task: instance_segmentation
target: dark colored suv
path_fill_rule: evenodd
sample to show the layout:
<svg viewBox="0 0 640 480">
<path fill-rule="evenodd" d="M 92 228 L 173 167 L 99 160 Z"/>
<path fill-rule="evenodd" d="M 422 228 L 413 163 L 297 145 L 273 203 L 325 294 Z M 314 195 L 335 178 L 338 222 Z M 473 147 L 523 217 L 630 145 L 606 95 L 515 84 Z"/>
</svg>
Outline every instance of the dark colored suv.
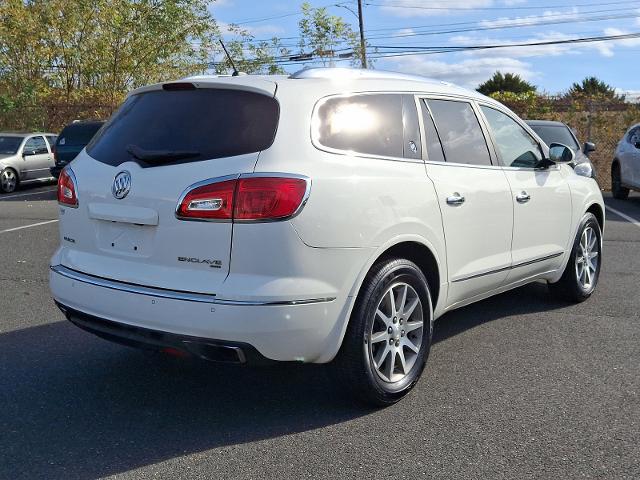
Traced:
<svg viewBox="0 0 640 480">
<path fill-rule="evenodd" d="M 57 138 L 54 148 L 54 154 L 55 164 L 50 170 L 53 177 L 58 178 L 60 171 L 78 155 L 91 140 L 104 123 L 104 121 L 75 121 L 64 128 Z"/>
</svg>

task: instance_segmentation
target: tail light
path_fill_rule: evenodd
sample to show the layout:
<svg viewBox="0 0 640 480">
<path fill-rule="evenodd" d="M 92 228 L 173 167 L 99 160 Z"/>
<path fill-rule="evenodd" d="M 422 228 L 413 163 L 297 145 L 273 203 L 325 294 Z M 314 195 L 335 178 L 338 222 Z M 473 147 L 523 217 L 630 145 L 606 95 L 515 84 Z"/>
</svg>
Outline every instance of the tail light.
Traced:
<svg viewBox="0 0 640 480">
<path fill-rule="evenodd" d="M 59 204 L 70 207 L 77 208 L 78 204 L 77 189 L 77 183 L 73 171 L 67 167 L 62 170 L 58 178 L 57 193 L 57 199 Z"/>
<path fill-rule="evenodd" d="M 55 164 L 56 163 L 57 164 L 56 146 L 55 142 L 51 147 L 52 156 Z"/>
<path fill-rule="evenodd" d="M 309 185 L 309 179 L 302 177 L 283 177 L 275 176 L 254 176 L 241 177 L 231 180 L 214 181 L 204 184 L 195 184 L 182 196 L 175 215 L 180 219 L 243 221 L 262 221 L 281 220 L 292 216 L 300 209 L 306 199 Z"/>
</svg>

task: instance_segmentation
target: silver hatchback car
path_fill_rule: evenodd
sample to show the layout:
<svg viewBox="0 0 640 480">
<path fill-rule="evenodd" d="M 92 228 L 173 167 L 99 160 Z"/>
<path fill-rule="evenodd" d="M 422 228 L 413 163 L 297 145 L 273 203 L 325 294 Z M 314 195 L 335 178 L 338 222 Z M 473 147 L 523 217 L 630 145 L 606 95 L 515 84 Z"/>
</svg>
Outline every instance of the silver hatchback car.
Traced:
<svg viewBox="0 0 640 480">
<path fill-rule="evenodd" d="M 52 147 L 55 143 L 56 135 L 51 133 L 0 133 L 0 192 L 7 193 L 13 192 L 21 182 L 46 179 L 51 177 L 50 169 L 54 164 L 54 157 Z"/>
</svg>

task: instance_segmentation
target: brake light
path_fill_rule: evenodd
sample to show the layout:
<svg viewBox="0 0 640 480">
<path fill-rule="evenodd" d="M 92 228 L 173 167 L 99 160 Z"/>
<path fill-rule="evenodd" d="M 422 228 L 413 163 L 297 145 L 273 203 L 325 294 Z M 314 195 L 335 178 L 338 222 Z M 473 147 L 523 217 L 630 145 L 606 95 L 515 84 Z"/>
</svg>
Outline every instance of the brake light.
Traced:
<svg viewBox="0 0 640 480">
<path fill-rule="evenodd" d="M 234 219 L 241 220 L 268 220 L 284 218 L 293 215 L 300 206 L 304 198 L 307 186 L 307 180 L 299 178 L 255 177 L 239 178 L 234 208 Z"/>
<path fill-rule="evenodd" d="M 77 208 L 78 204 L 77 191 L 77 183 L 73 171 L 67 167 L 62 170 L 59 176 L 57 188 L 57 199 L 59 204 L 66 206 Z"/>
<path fill-rule="evenodd" d="M 177 217 L 183 219 L 253 221 L 277 220 L 289 217 L 298 211 L 304 201 L 307 190 L 308 180 L 304 178 L 280 177 L 241 177 L 237 179 L 214 182 L 202 185 L 197 184 L 183 196 L 176 211 Z"/>
</svg>

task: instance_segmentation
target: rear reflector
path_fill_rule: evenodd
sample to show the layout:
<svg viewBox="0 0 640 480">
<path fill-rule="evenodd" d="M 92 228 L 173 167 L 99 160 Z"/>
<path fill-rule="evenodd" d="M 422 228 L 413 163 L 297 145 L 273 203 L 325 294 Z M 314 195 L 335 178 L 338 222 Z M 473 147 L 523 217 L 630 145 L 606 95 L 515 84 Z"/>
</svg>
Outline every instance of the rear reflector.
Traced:
<svg viewBox="0 0 640 480">
<path fill-rule="evenodd" d="M 77 185 L 73 171 L 68 166 L 61 171 L 58 179 L 57 192 L 57 197 L 58 203 L 62 205 L 76 208 L 78 206 L 77 189 Z"/>
<path fill-rule="evenodd" d="M 268 177 L 241 177 L 237 179 L 209 183 L 204 185 L 196 185 L 184 195 L 176 211 L 177 218 L 185 219 L 252 221 L 264 221 L 285 219 L 295 214 L 303 204 L 308 186 L 308 179 L 291 177 Z"/>
</svg>

